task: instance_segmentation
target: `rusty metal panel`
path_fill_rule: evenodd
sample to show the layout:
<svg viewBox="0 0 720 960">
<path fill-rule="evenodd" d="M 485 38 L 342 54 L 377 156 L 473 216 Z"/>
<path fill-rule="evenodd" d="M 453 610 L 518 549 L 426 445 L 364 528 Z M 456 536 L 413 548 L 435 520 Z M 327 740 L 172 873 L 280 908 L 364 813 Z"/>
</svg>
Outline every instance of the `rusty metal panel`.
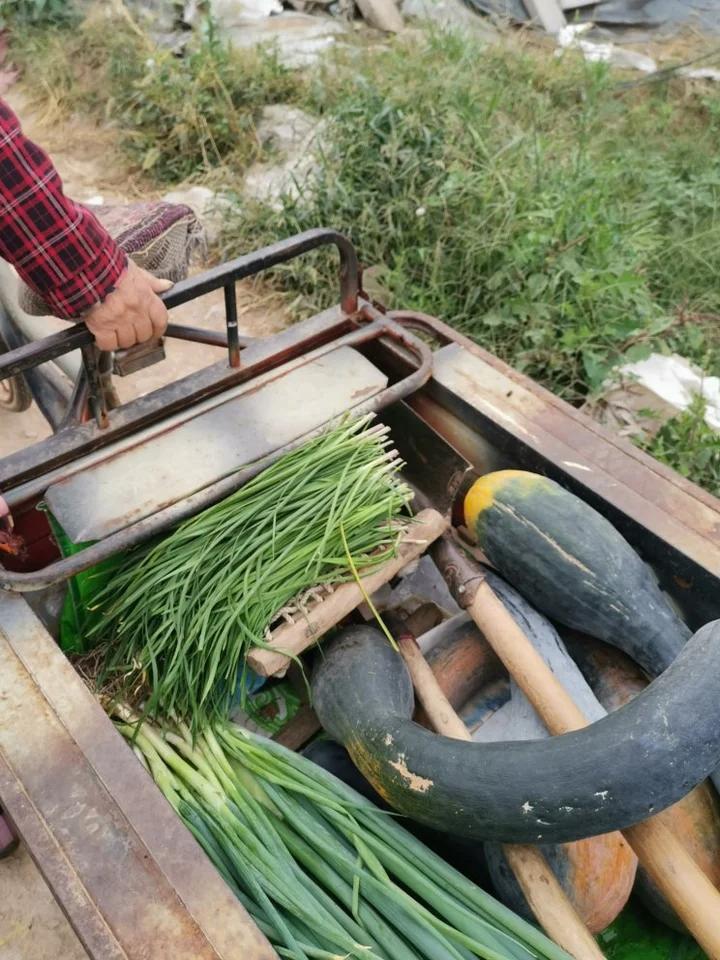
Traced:
<svg viewBox="0 0 720 960">
<path fill-rule="evenodd" d="M 92 960 L 167 960 L 277 960 L 276 955 L 174 812 L 22 597 L 0 594 L 0 802 L 15 825 Z"/>
<path fill-rule="evenodd" d="M 19 572 L 0 569 L 0 589 L 21 592 L 40 590 L 89 568 L 110 556 L 144 541 L 231 494 L 270 463 L 322 430 L 321 426 L 316 430 L 276 448 L 268 457 L 250 464 L 175 503 L 163 506 L 149 516 L 131 521 L 123 528 L 69 556 L 54 560 L 40 570 Z M 390 341 L 409 353 L 415 361 L 410 373 L 354 406 L 355 413 L 376 412 L 419 389 L 429 379 L 432 369 L 432 353 L 425 344 L 391 321 L 374 312 L 370 305 L 366 306 L 370 322 L 305 354 L 302 347 L 310 349 L 315 341 L 314 337 L 301 341 L 299 355 L 278 368 L 276 353 L 259 363 L 255 375 L 260 376 L 272 369 L 275 378 L 285 377 L 293 369 L 345 346 L 352 346 L 360 349 Z M 64 430 L 34 447 L 36 457 L 41 456 L 43 448 L 51 459 L 45 464 L 46 472 L 54 471 L 58 464 L 54 445 L 57 440 L 79 432 L 80 440 L 75 452 L 79 456 L 84 454 L 86 439 L 82 437 L 83 426 Z M 175 401 L 169 402 L 178 384 L 173 384 L 148 395 L 156 403 L 165 396 L 173 414 Z M 122 419 L 130 408 L 149 398 L 141 398 L 115 410 L 112 414 Z M 106 438 L 119 428 L 116 424 L 102 433 Z M 11 457 L 0 463 L 0 485 L 2 481 L 3 464 L 12 461 Z M 129 426 L 127 421 L 120 431 L 120 438 L 125 436 Z M 42 473 L 42 468 L 38 460 L 35 467 Z M 185 405 L 189 404 L 195 397 L 187 397 Z M 250 380 L 249 367 L 243 369 Z"/>
<path fill-rule="evenodd" d="M 351 347 L 342 347 L 253 389 L 247 389 L 242 394 L 164 431 L 150 442 L 140 443 L 118 454 L 110 447 L 107 459 L 49 487 L 44 498 L 69 538 L 76 543 L 99 540 L 238 471 L 248 463 L 259 461 L 281 447 L 337 417 L 386 388 L 389 378 Z"/>
<path fill-rule="evenodd" d="M 720 576 L 720 502 L 632 446 L 604 431 L 601 435 L 595 424 L 547 392 L 539 393 L 528 389 L 526 383 L 459 344 L 449 344 L 434 355 L 434 380 L 451 393 L 462 399 L 553 464 L 562 472 L 591 490 L 652 532 L 705 567 L 716 576 Z"/>
</svg>

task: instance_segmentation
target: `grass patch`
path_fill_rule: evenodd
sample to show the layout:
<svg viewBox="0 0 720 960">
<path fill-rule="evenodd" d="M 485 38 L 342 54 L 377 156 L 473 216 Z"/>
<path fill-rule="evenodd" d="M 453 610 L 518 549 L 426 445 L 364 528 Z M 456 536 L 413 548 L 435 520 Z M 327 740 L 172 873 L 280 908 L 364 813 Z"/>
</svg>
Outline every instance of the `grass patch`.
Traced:
<svg viewBox="0 0 720 960">
<path fill-rule="evenodd" d="M 315 197 L 286 202 L 281 213 L 244 206 L 226 232 L 226 249 L 233 250 L 324 223 L 348 232 L 360 249 L 366 264 L 376 266 L 393 305 L 412 306 L 438 315 L 571 402 L 580 403 L 601 384 L 611 366 L 621 357 L 637 359 L 651 348 L 677 350 L 709 369 L 720 365 L 718 326 L 702 328 L 679 321 L 679 311 L 720 312 L 718 201 L 720 194 L 717 94 L 687 99 L 666 82 L 619 93 L 616 74 L 599 65 L 506 47 L 486 48 L 459 37 L 442 36 L 349 60 L 315 82 L 308 94 L 313 107 L 330 118 L 330 127 Z M 330 260 L 286 271 L 284 281 L 316 306 L 336 294 Z"/>
<path fill-rule="evenodd" d="M 643 448 L 654 457 L 672 467 L 681 474 L 702 486 L 714 495 L 720 498 L 720 439 L 717 432 L 708 426 L 705 420 L 705 400 L 698 395 L 686 411 L 665 423 L 653 438 L 642 443 Z"/>
<path fill-rule="evenodd" d="M 0 0 L 0 28 L 34 26 L 50 26 L 65 25 L 80 19 L 76 8 L 72 0 Z"/>
<path fill-rule="evenodd" d="M 175 183 L 222 169 L 225 178 L 237 177 L 261 152 L 254 126 L 264 105 L 293 99 L 301 83 L 266 50 L 236 51 L 218 37 L 210 22 L 180 55 L 158 47 L 131 18 L 101 7 L 76 30 L 25 29 L 12 34 L 12 57 L 23 67 L 26 86 L 53 102 L 59 112 L 80 111 L 101 121 L 112 120 L 119 128 L 121 146 L 135 163 L 162 184 Z"/>
</svg>

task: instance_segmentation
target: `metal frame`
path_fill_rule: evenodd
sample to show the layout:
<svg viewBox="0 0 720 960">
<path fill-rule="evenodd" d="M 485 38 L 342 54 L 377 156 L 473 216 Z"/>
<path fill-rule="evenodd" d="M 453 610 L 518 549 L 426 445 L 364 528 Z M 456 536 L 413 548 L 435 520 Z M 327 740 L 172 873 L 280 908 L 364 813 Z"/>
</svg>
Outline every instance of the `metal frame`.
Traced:
<svg viewBox="0 0 720 960">
<path fill-rule="evenodd" d="M 76 384 L 60 429 L 53 436 L 0 462 L 0 487 L 14 506 L 44 493 L 52 473 L 54 481 L 68 475 L 82 459 L 158 423 L 166 423 L 169 417 L 247 382 L 251 387 L 260 376 L 280 376 L 343 346 L 400 350 L 409 361 L 409 370 L 395 382 L 354 409 L 358 414 L 381 409 L 419 389 L 431 377 L 432 359 L 429 347 L 360 297 L 360 270 L 355 250 L 346 238 L 332 230 L 314 230 L 243 257 L 178 284 L 164 298 L 170 308 L 222 287 L 225 293 L 228 359 L 120 407 L 107 416 L 107 404 L 102 401 L 102 379 L 109 371 L 109 355 L 96 353 L 89 332 L 81 325 L 0 356 L 0 377 L 16 375 L 78 348 L 83 351 L 83 374 Z M 340 306 L 278 336 L 248 344 L 243 365 L 239 366 L 235 282 L 327 244 L 334 244 L 340 252 Z M 229 495 L 279 457 L 307 439 L 307 435 L 279 448 L 260 463 L 254 463 L 186 498 L 136 522 L 77 553 L 53 562 L 37 572 L 16 572 L 0 569 L 0 588 L 14 593 L 43 590 L 157 534 Z M 218 333 L 171 325 L 170 333 L 195 341 L 218 343 Z M 78 422 L 87 402 L 96 413 L 95 422 Z"/>
<path fill-rule="evenodd" d="M 92 960 L 161 960 L 277 960 L 277 955 L 120 736 L 97 700 L 22 597 L 0 593 L 0 796 L 3 808 Z"/>
<path fill-rule="evenodd" d="M 110 357 L 97 351 L 92 335 L 83 323 L 79 323 L 39 341 L 17 345 L 7 353 L 0 355 L 0 381 L 30 371 L 31 387 L 53 429 L 60 429 L 82 421 L 85 410 L 89 409 L 98 426 L 104 430 L 108 425 L 108 380 L 103 377 L 110 372 Z M 168 337 L 226 347 L 228 352 L 228 365 L 233 369 L 240 368 L 240 351 L 252 341 L 239 337 L 235 283 L 323 246 L 334 245 L 340 255 L 340 301 L 342 311 L 350 316 L 358 310 L 361 276 L 357 253 L 349 240 L 337 231 L 322 228 L 312 230 L 245 255 L 180 282 L 160 297 L 169 310 L 222 287 L 224 291 L 226 334 L 170 323 L 166 332 Z M 48 371 L 35 371 L 36 367 L 78 349 L 82 351 L 83 365 L 80 377 L 69 389 Z"/>
<path fill-rule="evenodd" d="M 228 496 L 267 466 L 323 428 L 314 431 L 280 447 L 261 462 L 251 464 L 176 504 L 171 505 L 142 520 L 138 521 L 71 556 L 54 562 L 37 572 L 21 573 L 0 569 L 0 589 L 18 592 L 37 591 L 67 579 L 113 555 L 167 530 L 181 520 L 198 512 Z M 299 353 L 308 340 L 298 342 L 294 357 L 288 360 L 288 351 L 277 352 L 244 368 L 232 379 L 237 383 L 252 379 L 269 369 L 278 369 L 279 376 L 343 346 L 360 347 L 387 339 L 410 352 L 416 363 L 416 370 L 353 409 L 358 414 L 379 410 L 416 391 L 429 379 L 432 371 L 432 358 L 429 348 L 390 320 L 378 315 L 366 325 L 334 338 L 317 349 Z M 92 425 L 84 425 L 67 432 L 66 440 L 75 441 L 59 462 L 65 463 L 93 448 L 92 439 L 97 428 Z M 166 398 L 169 388 L 162 388 L 153 395 L 159 405 Z M 148 421 L 141 417 L 130 419 L 130 423 L 137 431 Z M 43 470 L 52 469 L 56 462 L 45 460 Z M 118 432 L 105 430 L 111 440 Z M 185 396 L 185 405 L 191 405 L 193 398 Z M 52 444 L 53 437 L 37 447 Z M 338 327 L 331 325 L 329 329 L 334 332 Z M 368 313 L 373 314 L 372 308 L 367 305 Z M 10 476 L 8 485 L 14 485 Z"/>
</svg>

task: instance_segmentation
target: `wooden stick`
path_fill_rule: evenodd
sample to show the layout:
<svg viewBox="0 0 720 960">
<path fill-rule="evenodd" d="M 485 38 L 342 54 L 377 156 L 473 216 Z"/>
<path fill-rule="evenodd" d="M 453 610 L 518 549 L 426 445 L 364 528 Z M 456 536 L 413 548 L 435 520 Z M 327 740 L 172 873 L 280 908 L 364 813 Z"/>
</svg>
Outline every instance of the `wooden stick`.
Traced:
<svg viewBox="0 0 720 960">
<path fill-rule="evenodd" d="M 268 648 L 255 647 L 249 651 L 247 661 L 250 668 L 262 676 L 272 676 L 286 671 L 293 657 L 300 654 L 363 602 L 365 593 L 369 596 L 411 562 L 416 559 L 439 537 L 449 528 L 448 520 L 435 510 L 427 509 L 420 512 L 399 543 L 396 555 L 379 569 L 361 578 L 362 588 L 355 582 L 349 582 L 341 585 L 297 622 L 279 627 L 274 633 Z"/>
<path fill-rule="evenodd" d="M 577 960 L 602 960 L 603 954 L 568 898 L 540 850 L 532 845 L 515 845 L 505 844 L 503 851 L 533 912 L 546 933 Z M 417 696 L 433 728 L 439 733 L 461 740 L 471 740 L 470 734 L 448 700 L 413 637 L 406 635 L 397 638 L 398 645 L 410 673 Z"/>
<path fill-rule="evenodd" d="M 656 817 L 621 831 L 662 894 L 711 960 L 720 960 L 720 893 L 671 831 Z M 587 719 L 571 698 L 487 582 L 482 581 L 467 609 L 477 625 L 544 722 L 551 733 L 561 734 L 587 726 Z"/>
</svg>

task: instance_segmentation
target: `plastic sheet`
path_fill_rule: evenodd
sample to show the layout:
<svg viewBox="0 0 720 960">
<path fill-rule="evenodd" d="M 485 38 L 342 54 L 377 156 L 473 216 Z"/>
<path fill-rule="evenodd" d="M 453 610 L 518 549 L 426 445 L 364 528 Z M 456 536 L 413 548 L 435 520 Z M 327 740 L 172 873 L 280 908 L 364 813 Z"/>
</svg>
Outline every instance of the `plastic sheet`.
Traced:
<svg viewBox="0 0 720 960">
<path fill-rule="evenodd" d="M 598 3 L 565 12 L 569 20 L 594 23 L 606 27 L 661 28 L 670 32 L 687 24 L 701 30 L 720 33 L 720 0 L 605 0 Z M 522 0 L 464 0 L 469 6 L 478 12 L 525 23 L 530 19 Z"/>
</svg>

